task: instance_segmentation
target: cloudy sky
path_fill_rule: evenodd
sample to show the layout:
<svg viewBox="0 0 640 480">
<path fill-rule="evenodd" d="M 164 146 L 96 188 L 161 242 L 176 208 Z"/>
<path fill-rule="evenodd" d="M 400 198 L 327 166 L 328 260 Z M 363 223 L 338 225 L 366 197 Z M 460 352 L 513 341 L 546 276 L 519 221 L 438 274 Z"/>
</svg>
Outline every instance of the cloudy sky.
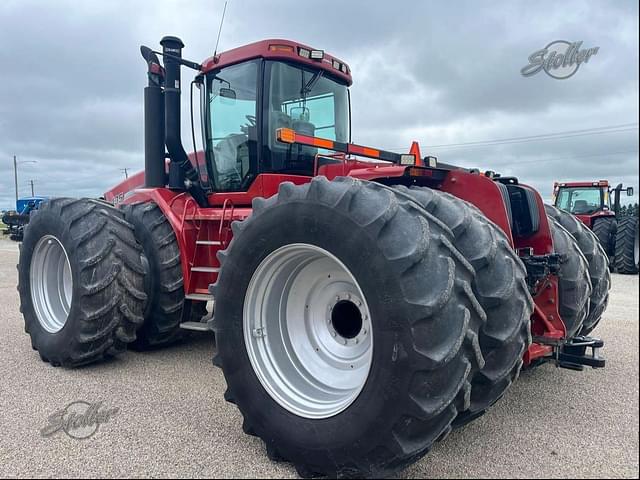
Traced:
<svg viewBox="0 0 640 480">
<path fill-rule="evenodd" d="M 607 179 L 638 187 L 638 3 L 633 1 L 563 2 L 358 1 L 230 0 L 219 47 L 220 51 L 265 38 L 288 38 L 323 49 L 350 63 L 355 81 L 352 88 L 353 138 L 354 142 L 399 151 L 418 139 L 424 153 L 436 154 L 442 161 L 516 175 L 549 197 L 553 180 Z M 145 67 L 137 49 L 140 44 L 155 46 L 164 34 L 178 35 L 186 43 L 185 57 L 199 62 L 213 53 L 224 0 L 88 1 L 57 0 L 53 1 L 3 0 L 0 4 L 0 160 L 0 208 L 10 208 L 14 203 L 13 154 L 18 156 L 20 195 L 30 194 L 29 180 L 34 179 L 36 195 L 98 196 L 123 178 L 122 168 L 137 171 L 143 167 L 142 114 L 142 90 L 146 82 Z M 559 81 L 542 72 L 526 79 L 519 73 L 531 54 L 555 40 L 582 41 L 582 48 L 599 47 L 599 51 L 570 78 Z M 185 145 L 190 145 L 185 100 L 183 138 Z"/>
</svg>

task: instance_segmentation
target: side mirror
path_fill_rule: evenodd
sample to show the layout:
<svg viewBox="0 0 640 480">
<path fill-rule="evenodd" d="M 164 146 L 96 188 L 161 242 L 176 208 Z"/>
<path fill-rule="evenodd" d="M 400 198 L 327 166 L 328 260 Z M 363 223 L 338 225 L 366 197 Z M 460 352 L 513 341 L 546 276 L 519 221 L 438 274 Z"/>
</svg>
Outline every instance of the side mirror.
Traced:
<svg viewBox="0 0 640 480">
<path fill-rule="evenodd" d="M 633 196 L 634 194 L 634 188 L 632 187 L 627 187 L 626 192 L 627 196 Z"/>
<path fill-rule="evenodd" d="M 236 100 L 236 91 L 230 88 L 220 88 L 219 91 L 219 95 L 223 98 L 229 99 L 232 100 Z"/>
</svg>

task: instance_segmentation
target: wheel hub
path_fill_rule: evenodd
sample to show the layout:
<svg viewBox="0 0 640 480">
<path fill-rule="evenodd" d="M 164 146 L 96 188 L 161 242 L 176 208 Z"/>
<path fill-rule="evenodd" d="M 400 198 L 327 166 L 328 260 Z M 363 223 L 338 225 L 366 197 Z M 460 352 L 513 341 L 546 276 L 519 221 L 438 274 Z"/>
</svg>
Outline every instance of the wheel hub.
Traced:
<svg viewBox="0 0 640 480">
<path fill-rule="evenodd" d="M 364 340 L 370 329 L 368 326 L 369 322 L 368 313 L 364 312 L 362 307 L 364 306 L 362 301 L 347 291 L 337 295 L 329 306 L 327 316 L 327 325 L 330 333 L 336 342 L 342 345 L 356 345 Z"/>
<path fill-rule="evenodd" d="M 355 400 L 364 386 L 371 366 L 373 343 L 370 314 L 363 293 L 354 277 L 342 262 L 328 251 L 309 244 L 292 244 L 280 248 L 267 256 L 255 271 L 246 293 L 243 325 L 246 348 L 254 371 L 263 386 L 273 399 L 290 412 L 306 418 L 327 418 L 343 411 Z"/>
</svg>

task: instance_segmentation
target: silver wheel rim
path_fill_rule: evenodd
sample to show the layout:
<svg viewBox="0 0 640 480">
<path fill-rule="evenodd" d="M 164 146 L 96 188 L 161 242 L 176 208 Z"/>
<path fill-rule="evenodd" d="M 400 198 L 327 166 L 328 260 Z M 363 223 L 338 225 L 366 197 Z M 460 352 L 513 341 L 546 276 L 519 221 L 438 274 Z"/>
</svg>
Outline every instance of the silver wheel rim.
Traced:
<svg viewBox="0 0 640 480">
<path fill-rule="evenodd" d="M 35 246 L 30 265 L 30 290 L 36 316 L 42 327 L 50 333 L 55 333 L 61 330 L 66 323 L 72 302 L 73 278 L 67 252 L 57 238 L 51 235 L 46 235 L 41 238 Z"/>
<path fill-rule="evenodd" d="M 244 340 L 252 366 L 262 385 L 272 398 L 285 409 L 301 417 L 318 419 L 331 417 L 343 411 L 353 403 L 366 383 L 372 360 L 373 343 L 370 313 L 364 296 L 356 280 L 343 263 L 326 250 L 309 244 L 292 244 L 280 248 L 267 256 L 253 274 L 246 295 L 243 316 Z"/>
</svg>

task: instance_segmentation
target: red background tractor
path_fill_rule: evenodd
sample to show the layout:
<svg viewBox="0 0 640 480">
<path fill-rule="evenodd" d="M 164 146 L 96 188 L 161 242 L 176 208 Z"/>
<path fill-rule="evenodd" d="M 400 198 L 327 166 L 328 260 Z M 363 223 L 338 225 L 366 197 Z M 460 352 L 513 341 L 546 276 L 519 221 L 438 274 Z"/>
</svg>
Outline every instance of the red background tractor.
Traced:
<svg viewBox="0 0 640 480">
<path fill-rule="evenodd" d="M 607 179 L 593 182 L 555 182 L 553 196 L 555 207 L 573 214 L 595 233 L 611 260 L 611 267 L 620 273 L 635 274 L 639 271 L 638 230 L 638 218 L 631 216 L 621 217 L 621 195 L 624 190 L 629 197 L 634 195 L 633 187 L 624 188 L 622 183 L 612 189 Z M 613 195 L 613 206 L 611 202 Z"/>
</svg>

